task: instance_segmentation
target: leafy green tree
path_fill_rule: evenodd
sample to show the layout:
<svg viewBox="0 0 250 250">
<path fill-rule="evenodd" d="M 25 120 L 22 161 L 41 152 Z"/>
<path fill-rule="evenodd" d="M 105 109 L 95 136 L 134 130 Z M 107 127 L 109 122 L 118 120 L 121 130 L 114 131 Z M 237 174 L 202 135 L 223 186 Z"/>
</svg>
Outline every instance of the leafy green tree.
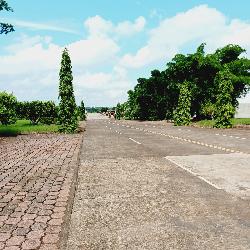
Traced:
<svg viewBox="0 0 250 250">
<path fill-rule="evenodd" d="M 86 113 L 85 106 L 83 101 L 81 101 L 81 103 L 79 107 L 79 113 L 80 119 L 81 121 L 86 120 Z"/>
<path fill-rule="evenodd" d="M 174 114 L 174 125 L 179 126 L 185 125 L 189 125 L 191 121 L 191 116 L 190 112 L 191 104 L 191 97 L 190 84 L 188 81 L 184 81 L 180 88 L 180 92 L 177 109 L 176 110 Z"/>
<path fill-rule="evenodd" d="M 67 49 L 65 48 L 62 54 L 61 67 L 59 75 L 60 79 L 59 88 L 59 98 L 60 102 L 59 105 L 59 111 L 58 118 L 60 126 L 60 131 L 66 133 L 73 133 L 75 132 L 78 125 L 77 110 L 77 106 L 76 106 L 74 93 L 72 81 L 73 81 L 72 71 L 71 60 Z"/>
<path fill-rule="evenodd" d="M 0 92 L 0 122 L 4 125 L 12 124 L 16 122 L 17 118 L 16 113 L 16 106 L 17 102 L 16 98 L 13 94 L 9 94 L 5 92 Z"/>
<path fill-rule="evenodd" d="M 13 25 L 6 23 L 0 23 L 0 34 L 6 34 L 10 32 L 13 32 L 14 30 L 14 29 Z M 9 4 L 4 0 L 0 0 L 0 11 L 3 11 L 4 10 L 13 12 L 13 9 L 7 5 Z"/>
<path fill-rule="evenodd" d="M 115 119 L 120 120 L 122 118 L 123 114 L 122 105 L 119 103 L 118 103 L 115 109 Z"/>
<path fill-rule="evenodd" d="M 57 119 L 57 108 L 54 102 L 52 101 L 45 101 L 42 103 L 43 109 L 43 111 L 41 112 L 39 121 L 44 124 L 51 125 L 51 124 L 55 124 Z"/>
<path fill-rule="evenodd" d="M 44 108 L 43 102 L 41 101 L 30 101 L 32 102 L 27 102 L 25 103 L 26 107 L 25 108 L 27 112 L 26 114 L 26 118 L 31 121 L 32 124 L 35 125 L 39 122 L 43 112 Z"/>
<path fill-rule="evenodd" d="M 233 75 L 232 75 L 227 67 L 225 67 L 225 69 L 219 72 L 218 73 L 215 79 L 216 84 L 218 85 L 218 89 L 217 100 L 215 104 L 215 124 L 214 126 L 218 128 L 228 128 L 232 127 L 232 124 L 231 117 L 232 119 L 235 113 L 235 108 L 233 105 L 232 92 L 233 94 L 234 89 L 232 81 Z"/>
</svg>

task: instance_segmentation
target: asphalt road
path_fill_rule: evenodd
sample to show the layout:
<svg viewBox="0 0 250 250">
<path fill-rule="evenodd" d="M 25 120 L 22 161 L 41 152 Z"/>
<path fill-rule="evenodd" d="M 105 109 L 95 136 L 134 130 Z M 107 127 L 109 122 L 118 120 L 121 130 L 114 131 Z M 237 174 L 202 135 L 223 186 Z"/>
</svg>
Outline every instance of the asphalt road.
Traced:
<svg viewBox="0 0 250 250">
<path fill-rule="evenodd" d="M 222 130 L 175 127 L 164 122 L 117 121 L 106 119 L 95 119 L 101 116 L 90 115 L 87 124 L 81 155 L 81 163 L 78 176 L 78 184 L 71 219 L 67 249 L 199 249 L 250 249 L 250 133 L 245 130 Z"/>
</svg>

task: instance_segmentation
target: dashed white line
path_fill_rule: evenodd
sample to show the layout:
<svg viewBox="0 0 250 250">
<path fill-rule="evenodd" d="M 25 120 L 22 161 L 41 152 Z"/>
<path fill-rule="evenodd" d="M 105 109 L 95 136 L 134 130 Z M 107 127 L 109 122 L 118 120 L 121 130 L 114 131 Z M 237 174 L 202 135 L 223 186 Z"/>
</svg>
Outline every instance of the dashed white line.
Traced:
<svg viewBox="0 0 250 250">
<path fill-rule="evenodd" d="M 141 145 L 141 143 L 131 138 L 128 139 L 130 140 L 140 145 Z"/>
</svg>

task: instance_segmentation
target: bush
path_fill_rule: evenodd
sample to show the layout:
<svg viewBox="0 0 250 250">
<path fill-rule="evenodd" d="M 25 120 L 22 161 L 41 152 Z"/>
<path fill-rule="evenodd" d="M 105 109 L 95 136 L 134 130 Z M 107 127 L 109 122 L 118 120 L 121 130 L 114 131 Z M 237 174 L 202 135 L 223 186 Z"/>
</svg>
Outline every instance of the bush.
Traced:
<svg viewBox="0 0 250 250">
<path fill-rule="evenodd" d="M 16 110 L 15 110 L 17 102 L 16 98 L 13 94 L 9 94 L 5 92 L 0 92 L 0 122 L 4 125 L 12 124 L 16 122 L 17 118 L 16 114 Z"/>
<path fill-rule="evenodd" d="M 33 101 L 29 102 L 18 102 L 16 110 L 17 110 L 18 118 L 30 120 L 33 125 L 40 123 L 49 125 L 55 123 L 56 123 L 57 115 L 57 108 L 54 102 L 52 101 Z"/>
<path fill-rule="evenodd" d="M 47 102 L 43 102 L 43 110 L 40 117 L 39 121 L 44 124 L 46 124 L 48 125 L 56 123 L 57 113 L 57 108 L 54 102 L 52 101 L 45 101 Z"/>
</svg>

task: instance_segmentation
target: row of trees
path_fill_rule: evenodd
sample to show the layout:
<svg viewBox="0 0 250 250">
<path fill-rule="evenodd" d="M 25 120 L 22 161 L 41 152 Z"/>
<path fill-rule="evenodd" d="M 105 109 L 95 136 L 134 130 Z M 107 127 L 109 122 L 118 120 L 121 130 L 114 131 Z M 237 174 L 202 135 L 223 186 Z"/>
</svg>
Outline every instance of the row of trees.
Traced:
<svg viewBox="0 0 250 250">
<path fill-rule="evenodd" d="M 205 54 L 204 50 L 205 44 L 201 44 L 197 49 L 195 53 L 186 55 L 178 54 L 168 63 L 166 69 L 162 71 L 156 70 L 152 70 L 150 78 L 138 78 L 138 83 L 133 90 L 128 90 L 128 99 L 126 103 L 116 105 L 116 118 L 147 120 L 158 120 L 169 119 L 174 120 L 176 125 L 185 125 L 190 123 L 191 117 L 198 120 L 205 119 L 215 119 L 217 127 L 231 127 L 230 118 L 234 115 L 236 107 L 238 106 L 238 99 L 246 94 L 250 86 L 250 60 L 240 55 L 246 51 L 238 45 L 229 45 L 217 50 L 212 54 Z"/>
<path fill-rule="evenodd" d="M 65 48 L 62 55 L 61 66 L 59 76 L 60 80 L 59 87 L 59 100 L 60 102 L 58 107 L 56 107 L 55 103 L 51 101 L 44 102 L 40 101 L 26 102 L 22 103 L 20 102 L 18 103 L 16 99 L 12 94 L 8 94 L 5 92 L 0 92 L 0 122 L 5 125 L 7 125 L 15 122 L 17 118 L 23 118 L 28 119 L 34 124 L 40 123 L 49 124 L 56 123 L 60 124 L 59 132 L 70 133 L 75 132 L 78 125 L 78 119 L 85 120 L 86 118 L 84 104 L 82 100 L 80 107 L 77 107 L 75 99 L 72 81 L 73 81 L 72 70 L 71 62 L 69 54 L 67 49 Z M 0 22 L 0 34 L 7 34 L 14 31 L 13 25 L 6 23 Z M 0 0 L 0 11 L 4 10 L 13 12 L 13 10 L 8 4 L 5 0 Z"/>
<path fill-rule="evenodd" d="M 1 124 L 6 125 L 13 124 L 19 119 L 24 119 L 29 120 L 34 125 L 38 124 L 38 123 L 50 125 L 51 124 L 60 124 L 59 110 L 59 106 L 58 106 L 52 101 L 40 101 L 22 102 L 18 102 L 16 98 L 13 94 L 9 94 L 5 92 L 0 92 L 0 120 Z M 80 106 L 77 107 L 76 112 L 77 120 L 85 120 L 86 118 L 85 109 L 83 101 L 82 101 Z"/>
</svg>

